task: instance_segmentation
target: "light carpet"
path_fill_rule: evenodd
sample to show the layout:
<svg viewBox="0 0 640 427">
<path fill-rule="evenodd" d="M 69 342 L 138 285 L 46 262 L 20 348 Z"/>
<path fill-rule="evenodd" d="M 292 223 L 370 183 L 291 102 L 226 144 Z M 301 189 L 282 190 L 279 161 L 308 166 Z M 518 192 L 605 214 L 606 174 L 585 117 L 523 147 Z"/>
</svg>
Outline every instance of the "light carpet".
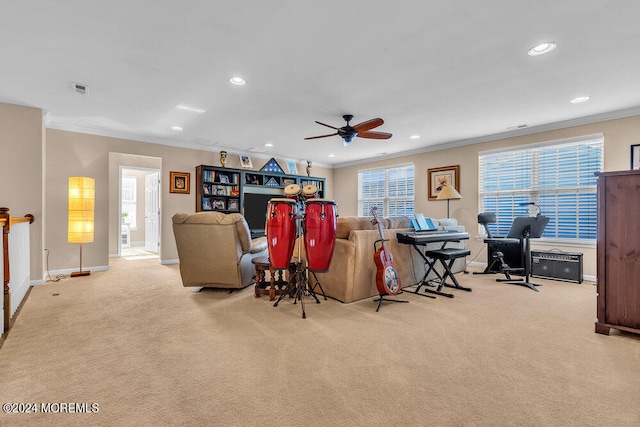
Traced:
<svg viewBox="0 0 640 427">
<path fill-rule="evenodd" d="M 542 285 L 538 293 L 523 287 L 494 282 L 495 276 L 456 275 L 473 292 L 453 291 L 456 297 L 431 299 L 406 293 L 396 297 L 411 301 L 407 304 L 384 303 L 379 313 L 373 298 L 345 305 L 332 299 L 317 304 L 306 298 L 307 319 L 302 319 L 300 305 L 285 299 L 277 308 L 265 297 L 255 298 L 252 287 L 231 293 L 182 287 L 177 265 L 161 266 L 156 259 L 129 260 L 113 257 L 110 270 L 34 288 L 0 351 L 0 401 L 21 403 L 98 403 L 98 413 L 2 413 L 0 419 L 2 425 L 185 425 L 264 426 L 636 426 L 640 425 L 640 336 L 617 332 L 605 337 L 594 333 L 596 293 L 593 283 L 578 284 L 536 279 Z"/>
</svg>

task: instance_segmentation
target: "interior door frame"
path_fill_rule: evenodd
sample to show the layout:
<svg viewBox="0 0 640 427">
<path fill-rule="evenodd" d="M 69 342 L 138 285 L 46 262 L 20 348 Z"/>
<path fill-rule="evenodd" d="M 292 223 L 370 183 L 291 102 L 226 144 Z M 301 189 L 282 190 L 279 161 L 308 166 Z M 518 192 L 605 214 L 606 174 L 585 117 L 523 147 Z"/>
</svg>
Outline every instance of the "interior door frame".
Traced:
<svg viewBox="0 0 640 427">
<path fill-rule="evenodd" d="M 118 221 L 117 234 L 118 232 L 117 241 L 117 256 L 122 257 L 122 245 L 121 241 L 122 235 L 122 184 L 123 170 L 147 171 L 152 173 L 157 172 L 159 177 L 158 188 L 158 202 L 159 208 L 158 219 L 158 223 L 162 225 L 162 190 L 161 186 L 162 182 L 161 176 L 162 172 L 160 168 L 151 168 L 131 166 L 119 164 L 118 181 Z M 161 226 L 158 226 L 158 254 L 160 254 L 160 248 L 162 244 L 161 237 L 162 237 Z"/>
</svg>

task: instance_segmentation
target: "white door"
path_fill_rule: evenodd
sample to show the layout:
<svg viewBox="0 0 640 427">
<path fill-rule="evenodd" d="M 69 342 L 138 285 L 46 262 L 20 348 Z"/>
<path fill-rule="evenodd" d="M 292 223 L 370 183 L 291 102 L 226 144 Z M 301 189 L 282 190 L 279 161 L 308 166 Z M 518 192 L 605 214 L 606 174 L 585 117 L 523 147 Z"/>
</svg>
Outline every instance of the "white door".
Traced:
<svg viewBox="0 0 640 427">
<path fill-rule="evenodd" d="M 150 252 L 159 253 L 159 171 L 148 175 L 146 175 L 145 192 L 145 250 Z"/>
</svg>

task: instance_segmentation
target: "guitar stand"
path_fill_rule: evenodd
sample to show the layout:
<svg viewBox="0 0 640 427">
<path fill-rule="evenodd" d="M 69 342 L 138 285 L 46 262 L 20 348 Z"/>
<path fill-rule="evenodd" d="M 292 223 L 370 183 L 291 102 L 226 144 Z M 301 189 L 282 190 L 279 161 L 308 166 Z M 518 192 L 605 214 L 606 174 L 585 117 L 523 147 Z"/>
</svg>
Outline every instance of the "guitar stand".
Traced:
<svg viewBox="0 0 640 427">
<path fill-rule="evenodd" d="M 385 299 L 384 296 L 387 295 L 391 295 L 389 294 L 383 294 L 379 293 L 379 299 L 373 300 L 378 302 L 378 306 L 377 307 L 376 312 L 378 312 L 381 306 L 383 301 L 394 302 L 403 303 L 407 303 L 410 301 L 405 300 Z M 374 245 L 374 253 L 377 253 L 378 249 L 377 248 L 377 244 L 379 243 L 383 244 L 382 243 L 389 240 L 390 239 L 381 239 L 383 238 L 376 240 L 373 245 Z M 400 291 L 396 294 L 394 295 L 397 295 L 403 292 L 400 288 Z"/>
<path fill-rule="evenodd" d="M 410 301 L 405 300 L 387 299 L 383 297 L 386 295 L 380 294 L 379 293 L 379 298 L 373 301 L 377 301 L 379 302 L 377 307 L 376 312 L 378 312 L 380 308 L 383 301 L 393 302 L 402 303 L 407 303 Z M 402 293 L 402 291 L 398 293 L 398 294 Z"/>
</svg>

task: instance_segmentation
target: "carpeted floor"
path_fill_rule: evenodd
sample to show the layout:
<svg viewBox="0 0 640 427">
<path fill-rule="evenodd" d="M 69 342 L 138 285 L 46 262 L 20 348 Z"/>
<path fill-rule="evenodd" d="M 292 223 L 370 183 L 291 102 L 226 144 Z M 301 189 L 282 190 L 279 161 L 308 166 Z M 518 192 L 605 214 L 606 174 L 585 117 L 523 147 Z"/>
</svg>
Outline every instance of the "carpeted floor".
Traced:
<svg viewBox="0 0 640 427">
<path fill-rule="evenodd" d="M 161 266 L 156 259 L 111 259 L 111 270 L 34 288 L 0 351 L 0 400 L 4 403 L 54 403 L 49 409 L 64 408 L 59 403 L 97 404 L 98 413 L 0 413 L 1 425 L 81 425 L 368 426 L 640 426 L 640 336 L 620 332 L 607 336 L 594 334 L 596 286 L 535 279 L 542 284 L 539 294 L 522 287 L 496 283 L 493 276 L 458 275 L 460 281 L 474 289 L 471 293 L 454 290 L 455 298 L 426 298 L 406 293 L 398 297 L 411 301 L 407 304 L 385 303 L 377 314 L 373 298 L 346 305 L 330 299 L 318 305 L 306 299 L 307 318 L 302 320 L 300 306 L 285 300 L 276 308 L 266 297 L 254 298 L 252 287 L 234 292 L 182 288 L 177 265 Z"/>
<path fill-rule="evenodd" d="M 159 254 L 154 252 L 150 252 L 146 250 L 144 246 L 134 246 L 126 248 L 121 248 L 121 256 L 128 260 L 134 260 L 139 259 L 143 257 L 148 258 L 159 258 Z"/>
</svg>

